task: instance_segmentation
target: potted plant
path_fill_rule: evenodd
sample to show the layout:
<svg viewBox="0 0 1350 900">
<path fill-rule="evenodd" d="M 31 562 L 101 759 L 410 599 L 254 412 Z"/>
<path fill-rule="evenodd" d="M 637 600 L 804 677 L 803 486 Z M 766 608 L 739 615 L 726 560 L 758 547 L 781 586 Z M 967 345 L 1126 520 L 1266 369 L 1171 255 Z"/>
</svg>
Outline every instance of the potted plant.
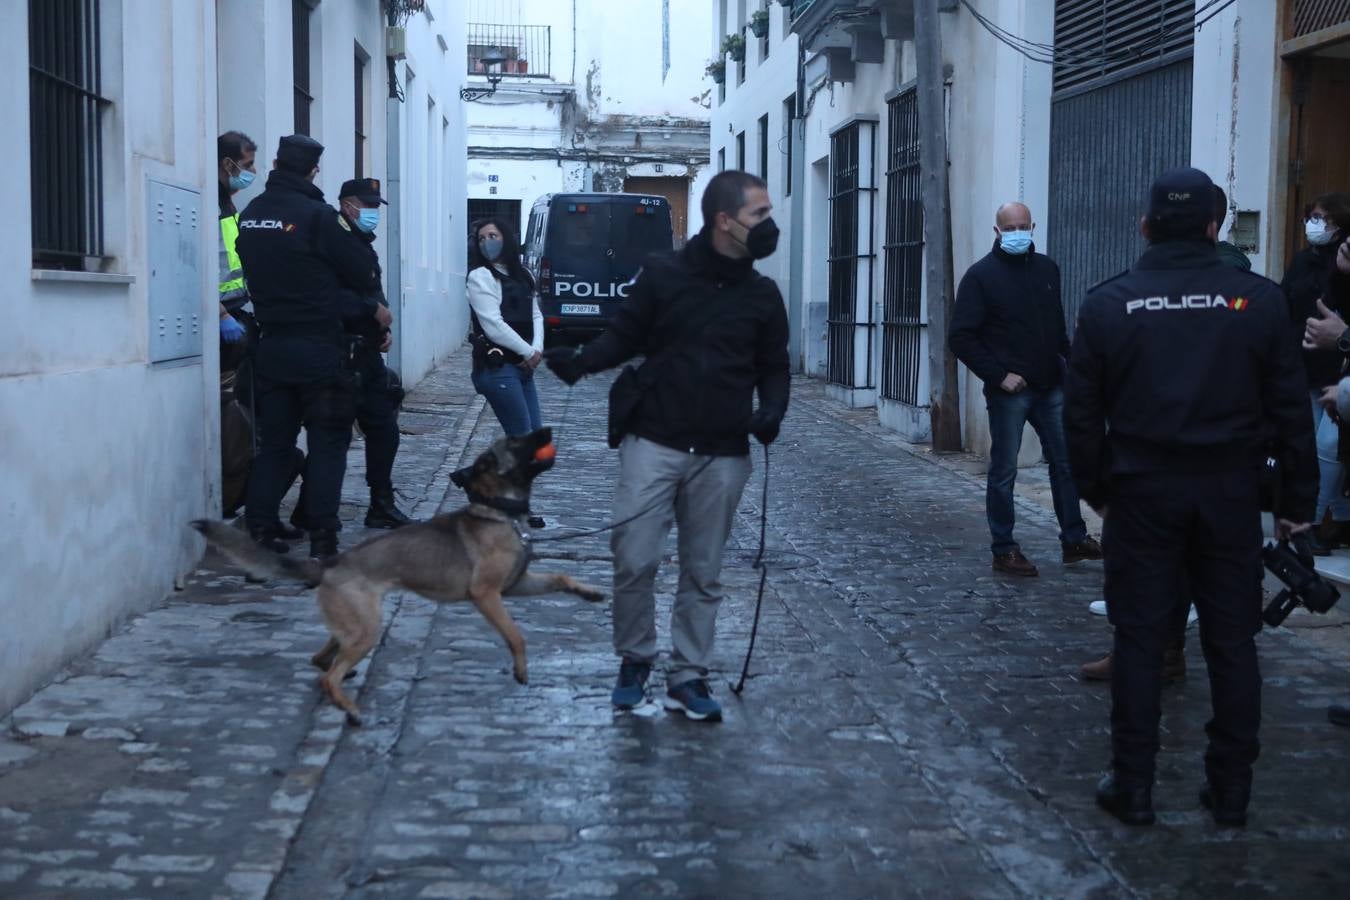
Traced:
<svg viewBox="0 0 1350 900">
<path fill-rule="evenodd" d="M 769 28 L 769 14 L 767 9 L 760 9 L 753 12 L 749 20 L 749 27 L 752 33 L 758 38 L 763 38 L 768 34 Z"/>
<path fill-rule="evenodd" d="M 722 52 L 738 63 L 743 62 L 745 57 L 745 42 L 743 37 L 739 34 L 732 34 L 725 37 L 722 43 L 721 48 Z"/>
<path fill-rule="evenodd" d="M 706 74 L 710 75 L 715 83 L 720 84 L 724 83 L 725 79 L 725 70 L 726 66 L 724 61 L 719 59 L 708 64 L 705 70 Z"/>
</svg>

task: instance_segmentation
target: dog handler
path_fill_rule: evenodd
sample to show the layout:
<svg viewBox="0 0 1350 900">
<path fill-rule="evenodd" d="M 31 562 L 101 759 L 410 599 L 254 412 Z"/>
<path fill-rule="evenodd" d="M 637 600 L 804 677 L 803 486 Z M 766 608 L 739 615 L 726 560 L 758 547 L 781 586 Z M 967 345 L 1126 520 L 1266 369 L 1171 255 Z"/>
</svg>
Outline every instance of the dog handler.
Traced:
<svg viewBox="0 0 1350 900">
<path fill-rule="evenodd" d="M 705 226 L 683 249 L 649 257 L 609 329 L 584 347 L 550 350 L 547 365 L 566 383 L 618 365 L 640 353 L 647 355 L 638 379 L 645 386 L 624 426 L 613 515 L 620 524 L 610 538 L 614 556 L 614 647 L 622 661 L 611 701 L 621 709 L 642 703 L 647 679 L 657 658 L 654 583 L 672 521 L 678 526 L 680 577 L 671 617 L 671 650 L 665 707 L 696 720 L 721 720 L 721 708 L 707 687 L 717 613 L 722 597 L 720 574 L 723 552 L 740 497 L 751 472 L 748 433 L 767 446 L 778 434 L 789 396 L 788 324 L 783 300 L 774 281 L 755 272 L 753 262 L 774 253 L 778 236 L 765 181 L 743 171 L 726 171 L 714 177 L 701 197 Z"/>
</svg>

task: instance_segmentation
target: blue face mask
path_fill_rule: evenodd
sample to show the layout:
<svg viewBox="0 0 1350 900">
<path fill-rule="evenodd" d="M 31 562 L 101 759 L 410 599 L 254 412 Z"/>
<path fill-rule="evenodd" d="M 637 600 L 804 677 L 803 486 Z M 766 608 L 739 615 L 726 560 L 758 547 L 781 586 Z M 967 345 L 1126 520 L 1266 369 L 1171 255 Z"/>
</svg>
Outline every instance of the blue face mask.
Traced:
<svg viewBox="0 0 1350 900">
<path fill-rule="evenodd" d="M 1017 255 L 1025 254 L 1029 250 L 1032 243 L 1032 232 L 1028 231 L 1014 231 L 1000 232 L 1000 246 L 1006 253 Z"/>
<path fill-rule="evenodd" d="M 255 179 L 255 174 L 248 170 L 240 169 L 238 173 L 229 177 L 229 187 L 231 191 L 239 191 L 248 188 Z"/>
<path fill-rule="evenodd" d="M 503 247 L 503 243 L 501 239 L 495 238 L 484 238 L 480 240 L 480 249 L 484 257 L 491 262 L 496 262 L 501 255 Z"/>
<path fill-rule="evenodd" d="M 356 227 L 361 231 L 368 234 L 374 232 L 378 225 L 380 220 L 380 213 L 379 209 L 373 208 L 364 208 L 360 210 L 357 220 L 355 223 Z"/>
</svg>

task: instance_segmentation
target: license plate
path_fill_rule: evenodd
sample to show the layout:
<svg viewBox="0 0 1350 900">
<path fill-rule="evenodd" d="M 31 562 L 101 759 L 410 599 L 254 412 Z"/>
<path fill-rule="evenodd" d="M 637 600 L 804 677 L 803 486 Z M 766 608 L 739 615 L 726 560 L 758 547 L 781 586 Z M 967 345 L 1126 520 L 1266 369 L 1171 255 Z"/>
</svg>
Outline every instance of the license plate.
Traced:
<svg viewBox="0 0 1350 900">
<path fill-rule="evenodd" d="M 600 315 L 600 308 L 598 304 L 571 304 L 565 303 L 561 305 L 561 313 L 565 315 Z"/>
</svg>

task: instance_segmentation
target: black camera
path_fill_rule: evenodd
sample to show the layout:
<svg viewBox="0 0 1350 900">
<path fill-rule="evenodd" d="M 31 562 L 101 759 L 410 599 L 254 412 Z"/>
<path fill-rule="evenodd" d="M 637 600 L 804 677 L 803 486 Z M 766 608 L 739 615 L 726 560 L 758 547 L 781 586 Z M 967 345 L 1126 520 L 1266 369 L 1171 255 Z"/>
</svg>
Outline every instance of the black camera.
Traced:
<svg viewBox="0 0 1350 900">
<path fill-rule="evenodd" d="M 1263 548 L 1262 557 L 1265 567 L 1285 585 L 1263 612 L 1263 621 L 1272 626 L 1279 626 L 1296 607 L 1300 605 L 1314 613 L 1326 613 L 1335 605 L 1340 595 L 1338 590 L 1315 571 L 1313 554 L 1306 535 L 1296 535 L 1291 539 L 1281 540 L 1276 544 L 1268 544 Z"/>
</svg>

